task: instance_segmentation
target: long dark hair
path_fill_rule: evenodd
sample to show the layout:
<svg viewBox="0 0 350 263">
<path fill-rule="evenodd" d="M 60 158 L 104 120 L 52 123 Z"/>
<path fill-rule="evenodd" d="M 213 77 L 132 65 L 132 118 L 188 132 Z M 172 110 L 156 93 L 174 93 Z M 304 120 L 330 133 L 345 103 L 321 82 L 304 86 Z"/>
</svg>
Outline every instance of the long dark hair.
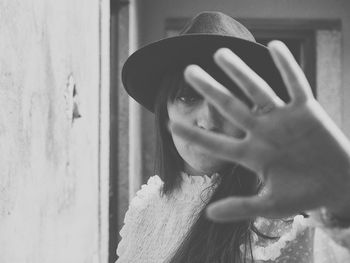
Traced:
<svg viewBox="0 0 350 263">
<path fill-rule="evenodd" d="M 228 223 L 215 223 L 207 219 L 204 212 L 207 205 L 225 197 L 232 196 L 250 196 L 258 193 L 260 186 L 259 178 L 253 172 L 242 166 L 237 164 L 231 164 L 222 171 L 218 180 L 213 185 L 217 186 L 209 200 L 207 200 L 203 210 L 199 214 L 195 222 L 190 229 L 182 243 L 171 257 L 169 263 L 209 263 L 246 262 L 247 257 L 253 261 L 252 248 L 252 231 L 262 237 L 270 238 L 259 232 L 254 226 L 252 220 L 246 220 L 238 222 Z M 167 109 L 167 101 L 174 101 L 178 93 L 184 88 L 188 88 L 183 78 L 181 66 L 165 73 L 162 79 L 160 91 L 156 100 L 155 109 L 155 116 L 157 140 L 155 172 L 161 177 L 164 182 L 162 192 L 163 196 L 169 197 L 173 194 L 174 190 L 181 186 L 181 174 L 184 162 L 175 147 L 170 133 L 167 128 L 167 124 L 169 119 Z M 231 85 L 235 85 L 224 76 L 213 66 L 202 65 L 209 73 L 217 79 L 220 79 L 222 84 Z M 248 104 L 250 103 L 239 90 L 237 89 L 231 91 Z"/>
</svg>

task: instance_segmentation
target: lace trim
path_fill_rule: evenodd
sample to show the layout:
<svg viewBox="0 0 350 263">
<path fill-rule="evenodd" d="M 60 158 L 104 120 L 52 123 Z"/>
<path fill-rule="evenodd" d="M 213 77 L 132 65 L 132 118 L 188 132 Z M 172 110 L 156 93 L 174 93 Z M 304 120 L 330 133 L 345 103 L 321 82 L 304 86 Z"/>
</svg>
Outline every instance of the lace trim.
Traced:
<svg viewBox="0 0 350 263">
<path fill-rule="evenodd" d="M 145 201 L 160 195 L 160 191 L 164 183 L 158 175 L 154 175 L 148 179 L 147 184 L 142 185 L 140 190 L 137 192 L 135 197 L 131 200 L 128 211 L 126 212 L 124 220 L 124 225 L 131 225 L 131 222 L 133 222 L 136 214 L 140 211 L 146 208 L 149 202 Z M 182 200 L 193 201 L 198 200 L 200 195 L 204 189 L 213 185 L 219 175 L 220 174 L 214 174 L 210 177 L 206 175 L 202 176 L 191 176 L 183 172 L 181 175 L 183 179 L 182 187 L 178 193 L 173 197 L 178 200 Z M 127 230 L 123 227 L 120 232 L 120 234 L 123 238 L 124 234 Z M 208 195 L 212 194 L 213 188 L 209 188 Z"/>
<path fill-rule="evenodd" d="M 291 229 L 286 233 L 276 242 L 272 243 L 265 247 L 259 246 L 253 246 L 253 253 L 254 259 L 259 260 L 274 260 L 281 256 L 282 250 L 287 244 L 287 242 L 293 241 L 297 236 L 300 233 L 310 226 L 314 226 L 314 221 L 308 218 L 304 218 L 301 214 L 294 217 Z"/>
</svg>

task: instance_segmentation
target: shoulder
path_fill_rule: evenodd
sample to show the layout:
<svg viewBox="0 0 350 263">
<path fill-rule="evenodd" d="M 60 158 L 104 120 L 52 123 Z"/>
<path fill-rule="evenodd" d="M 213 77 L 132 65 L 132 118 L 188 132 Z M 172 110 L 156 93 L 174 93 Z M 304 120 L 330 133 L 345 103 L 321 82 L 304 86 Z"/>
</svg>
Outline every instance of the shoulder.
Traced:
<svg viewBox="0 0 350 263">
<path fill-rule="evenodd" d="M 118 245 L 117 252 L 118 256 L 126 256 L 127 247 L 131 244 L 137 242 L 142 238 L 150 224 L 147 223 L 149 217 L 148 215 L 152 214 L 152 207 L 156 207 L 160 201 L 161 197 L 161 191 L 163 184 L 163 182 L 159 176 L 156 175 L 149 178 L 146 184 L 142 185 L 140 190 L 136 194 L 134 198 L 130 201 L 129 207 L 125 215 L 124 220 L 124 224 L 120 232 L 121 240 Z"/>
<path fill-rule="evenodd" d="M 156 202 L 158 200 L 160 200 L 161 196 L 161 191 L 163 186 L 163 182 L 161 179 L 158 175 L 154 175 L 148 179 L 147 183 L 142 185 L 140 190 L 137 191 L 135 196 L 134 197 L 130 202 L 129 208 L 127 213 L 131 213 L 134 212 L 139 213 Z"/>
<path fill-rule="evenodd" d="M 141 190 L 137 191 L 136 195 L 131 201 L 130 206 L 133 206 L 138 207 L 144 205 L 144 203 L 150 199 L 161 196 L 160 195 L 163 184 L 163 182 L 161 179 L 158 175 L 154 175 L 148 179 L 147 183 L 141 186 Z"/>
</svg>

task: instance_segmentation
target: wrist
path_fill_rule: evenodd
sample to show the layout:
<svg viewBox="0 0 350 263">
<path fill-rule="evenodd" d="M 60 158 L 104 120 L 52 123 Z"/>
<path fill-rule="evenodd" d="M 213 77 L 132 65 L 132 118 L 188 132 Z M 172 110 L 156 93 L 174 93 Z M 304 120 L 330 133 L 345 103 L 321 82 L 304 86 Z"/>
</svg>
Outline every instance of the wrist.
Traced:
<svg viewBox="0 0 350 263">
<path fill-rule="evenodd" d="M 332 210 L 325 208 L 321 208 L 320 213 L 321 220 L 324 226 L 328 228 L 350 228 L 350 217 L 349 210 L 343 211 L 345 210 L 337 211 Z"/>
<path fill-rule="evenodd" d="M 348 196 L 346 201 L 343 197 L 340 201 L 338 201 L 333 203 L 333 205 L 326 206 L 325 209 L 328 213 L 338 218 L 346 219 L 350 221 L 350 199 Z"/>
</svg>

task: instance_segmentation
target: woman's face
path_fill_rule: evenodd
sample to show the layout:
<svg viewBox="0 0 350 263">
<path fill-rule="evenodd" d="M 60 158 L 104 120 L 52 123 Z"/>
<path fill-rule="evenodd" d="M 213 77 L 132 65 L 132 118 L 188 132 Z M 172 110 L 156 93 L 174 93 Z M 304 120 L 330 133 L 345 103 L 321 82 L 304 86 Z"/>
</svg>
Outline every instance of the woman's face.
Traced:
<svg viewBox="0 0 350 263">
<path fill-rule="evenodd" d="M 210 131 L 224 134 L 239 138 L 244 137 L 244 132 L 231 124 L 218 113 L 215 108 L 206 101 L 197 93 L 193 89 L 189 88 L 179 93 L 173 101 L 168 101 L 167 108 L 170 121 L 180 121 L 185 124 L 192 125 L 199 128 Z M 171 134 L 177 151 L 185 162 L 184 171 L 192 175 L 209 175 L 216 172 L 219 172 L 227 163 L 210 154 L 206 153 L 194 144 L 179 137 L 174 134 Z"/>
</svg>

